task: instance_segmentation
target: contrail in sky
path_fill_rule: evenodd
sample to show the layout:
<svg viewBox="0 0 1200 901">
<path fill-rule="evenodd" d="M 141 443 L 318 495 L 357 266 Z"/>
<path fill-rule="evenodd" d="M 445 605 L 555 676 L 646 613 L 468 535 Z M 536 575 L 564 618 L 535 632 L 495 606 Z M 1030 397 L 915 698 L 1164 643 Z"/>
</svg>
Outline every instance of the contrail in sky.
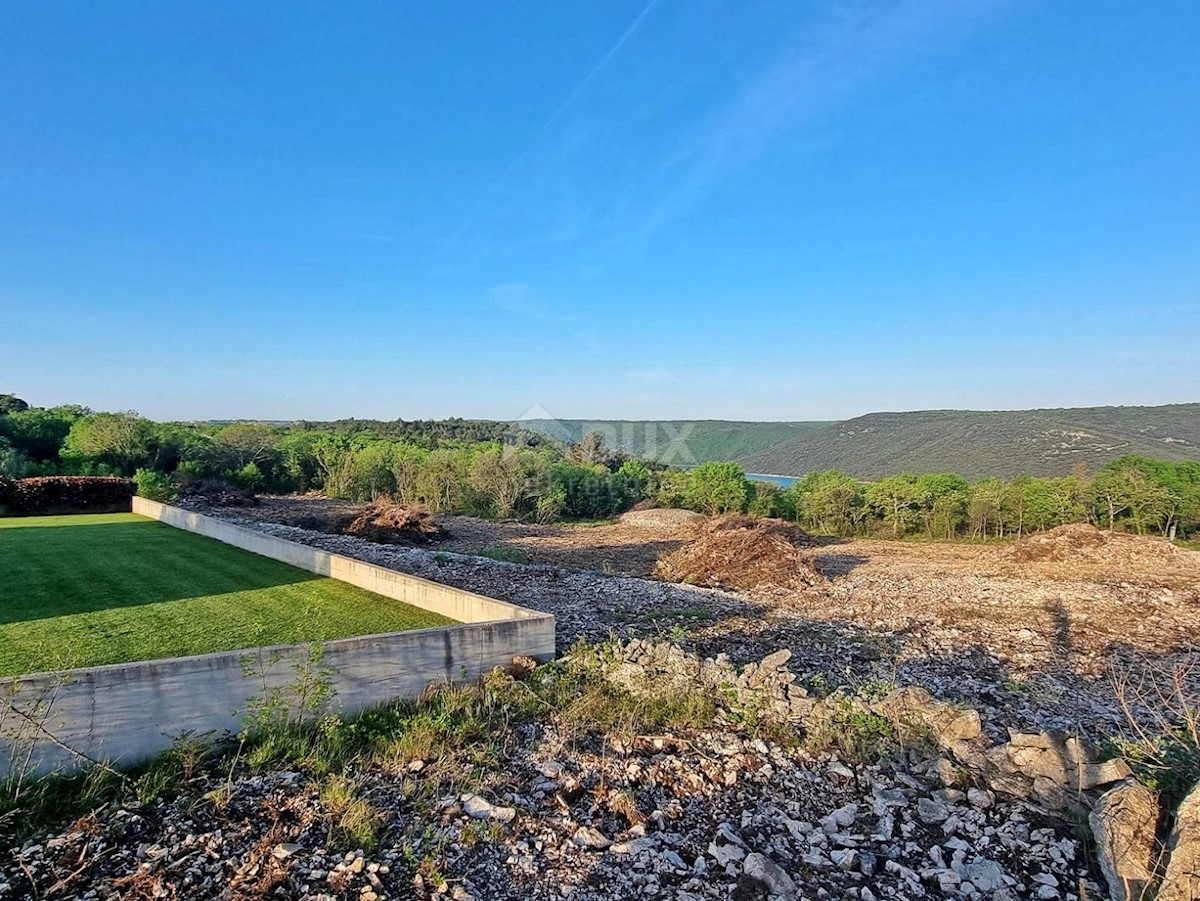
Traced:
<svg viewBox="0 0 1200 901">
<path fill-rule="evenodd" d="M 516 155 L 489 186 L 458 229 L 445 245 L 445 249 L 452 247 L 474 222 L 488 200 L 526 158 L 541 139 L 573 105 L 577 99 L 619 53 L 632 36 L 636 33 L 645 19 L 659 4 L 661 0 L 650 0 L 613 45 L 570 92 L 562 102 L 537 130 L 531 140 L 521 152 Z"/>
</svg>

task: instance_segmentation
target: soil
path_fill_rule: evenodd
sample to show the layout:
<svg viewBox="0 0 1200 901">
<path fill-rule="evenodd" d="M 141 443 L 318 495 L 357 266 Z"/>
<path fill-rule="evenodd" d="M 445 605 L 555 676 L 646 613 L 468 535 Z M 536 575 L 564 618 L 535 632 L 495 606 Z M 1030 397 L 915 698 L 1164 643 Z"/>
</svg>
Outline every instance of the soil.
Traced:
<svg viewBox="0 0 1200 901">
<path fill-rule="evenodd" d="M 659 636 L 707 656 L 723 655 L 744 664 L 786 647 L 793 654 L 789 667 L 799 678 L 833 685 L 895 679 L 980 708 L 989 729 L 999 737 L 1005 728 L 1060 729 L 1096 736 L 1127 728 L 1127 719 L 1113 688 L 1113 673 L 1139 673 L 1151 668 L 1186 667 L 1189 687 L 1200 698 L 1200 552 L 1174 548 L 1166 565 L 1150 552 L 1109 558 L 1087 555 L 1080 561 L 1014 561 L 1014 545 L 822 538 L 804 552 L 813 555 L 821 578 L 801 587 L 730 590 L 667 582 L 651 577 L 658 559 L 675 551 L 695 535 L 695 527 L 644 529 L 621 522 L 590 525 L 496 523 L 464 517 L 441 518 L 452 538 L 431 548 L 392 546 L 272 524 L 289 518 L 344 514 L 355 506 L 313 498 L 269 498 L 259 507 L 209 511 L 287 538 L 555 614 L 560 652 L 566 652 L 579 637 L 599 642 L 609 637 Z M 529 564 L 506 563 L 474 555 L 499 548 Z"/>
<path fill-rule="evenodd" d="M 495 522 L 471 517 L 439 515 L 435 518 L 447 536 L 437 544 L 438 550 L 472 555 L 491 550 L 507 551 L 512 557 L 534 563 L 623 575 L 650 576 L 660 557 L 680 548 L 691 535 L 688 523 L 648 527 L 638 521 L 591 524 L 534 524 L 514 522 Z M 236 510 L 239 517 L 264 522 L 271 522 L 319 531 L 333 532 L 337 523 L 362 512 L 367 505 L 310 495 L 298 496 L 262 496 L 258 507 Z"/>
<path fill-rule="evenodd" d="M 1108 535 L 1086 525 L 1070 525 L 1013 543 L 948 543 L 902 540 L 814 538 L 816 566 L 830 578 L 850 574 L 924 576 L 935 574 L 1006 579 L 1131 583 L 1180 588 L 1200 583 L 1200 552 L 1176 547 L 1154 537 L 1112 535 L 1106 544 L 1124 551 L 1070 553 L 1061 547 L 1076 543 L 1079 530 Z M 646 523 L 637 517 L 661 511 L 639 511 L 612 522 L 536 524 L 484 520 L 472 517 L 437 515 L 437 521 L 449 535 L 437 547 L 450 553 L 475 554 L 488 549 L 507 549 L 531 563 L 642 577 L 652 576 L 659 558 L 680 548 L 695 535 L 693 517 L 653 517 Z M 258 507 L 237 509 L 237 517 L 330 532 L 337 522 L 361 513 L 367 505 L 314 496 L 262 496 Z M 1021 549 L 1048 538 L 1057 551 L 1049 554 L 1030 553 Z"/>
</svg>

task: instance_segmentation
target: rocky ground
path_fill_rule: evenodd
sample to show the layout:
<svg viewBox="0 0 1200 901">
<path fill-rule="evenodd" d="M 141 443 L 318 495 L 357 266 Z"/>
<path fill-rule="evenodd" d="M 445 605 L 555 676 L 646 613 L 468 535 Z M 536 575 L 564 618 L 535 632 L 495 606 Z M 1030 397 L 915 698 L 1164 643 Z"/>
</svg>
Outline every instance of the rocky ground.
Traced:
<svg viewBox="0 0 1200 901">
<path fill-rule="evenodd" d="M 554 730 L 530 727 L 515 749 L 510 769 L 478 793 L 442 796 L 431 815 L 414 815 L 404 785 L 418 776 L 370 775 L 363 789 L 400 841 L 385 840 L 371 853 L 329 847 L 315 784 L 294 772 L 237 779 L 223 811 L 190 800 L 90 817 L 64 832 L 17 849 L 5 871 L 13 897 L 130 898 L 470 898 L 485 899 L 742 898 L 1078 898 L 1081 885 L 1091 899 L 1107 897 L 1082 841 L 1062 822 L 983 790 L 948 789 L 934 776 L 891 765 L 853 769 L 835 760 L 732 734 L 709 734 L 637 748 L 563 744 Z"/>
<path fill-rule="evenodd" d="M 1086 812 L 1119 773 L 1088 771 L 1063 734 L 1098 740 L 1128 727 L 1111 673 L 1193 661 L 1200 627 L 1200 573 L 1189 581 L 1187 569 L 1152 572 L 1013 563 L 1001 548 L 852 541 L 816 549 L 826 582 L 802 589 L 734 593 L 642 579 L 657 556 L 685 540 L 682 531 L 643 532 L 625 525 L 567 529 L 538 536 L 452 519 L 446 523 L 458 542 L 425 549 L 389 546 L 275 523 L 268 507 L 214 512 L 263 531 L 556 614 L 563 653 L 579 639 L 623 641 L 604 678 L 661 688 L 685 672 L 690 694 L 716 699 L 716 728 L 583 729 L 561 711 L 518 723 L 486 760 L 472 759 L 469 784 L 435 778 L 433 761 L 415 753 L 397 766 L 370 765 L 347 775 L 383 822 L 378 841 L 366 852 L 332 828 L 322 777 L 306 772 L 276 771 L 199 779 L 178 797 L 141 806 L 105 808 L 56 833 L 29 838 L 0 869 L 0 898 L 458 898 L 494 899 L 721 898 L 1037 898 L 1106 899 L 1112 895 Z M 869 738 L 893 716 L 899 685 L 937 715 L 932 741 L 875 755 L 841 739 L 813 743 L 829 727 Z M 460 553 L 508 542 L 549 563 L 518 565 Z M 785 726 L 765 731 L 746 713 L 757 697 Z"/>
<path fill-rule="evenodd" d="M 1169 574 L 1086 568 L 1074 573 L 1060 563 L 1019 565 L 1010 561 L 1007 547 L 851 540 L 815 548 L 816 562 L 828 581 L 800 590 L 724 591 L 595 571 L 582 566 L 589 556 L 568 557 L 571 566 L 513 564 L 449 550 L 449 543 L 429 549 L 390 546 L 245 517 L 241 508 L 220 515 L 275 535 L 548 612 L 556 615 L 560 651 L 581 637 L 594 641 L 636 635 L 666 636 L 707 657 L 721 653 L 744 663 L 785 647 L 793 652 L 792 669 L 799 677 L 839 684 L 881 680 L 922 685 L 935 695 L 978 705 L 996 737 L 1008 728 L 1062 728 L 1091 736 L 1108 735 L 1127 719 L 1113 691 L 1113 672 L 1140 671 L 1149 656 L 1158 664 L 1193 661 L 1200 627 L 1200 553 L 1194 553 L 1194 576 L 1182 568 Z M 688 530 L 644 530 L 619 524 L 586 528 L 558 526 L 575 542 L 591 541 L 610 549 L 617 528 L 632 542 L 639 535 L 653 547 L 682 544 Z M 485 524 L 471 519 L 472 527 L 492 529 L 492 537 L 515 524 Z M 448 518 L 448 530 L 462 532 L 461 518 Z"/>
</svg>

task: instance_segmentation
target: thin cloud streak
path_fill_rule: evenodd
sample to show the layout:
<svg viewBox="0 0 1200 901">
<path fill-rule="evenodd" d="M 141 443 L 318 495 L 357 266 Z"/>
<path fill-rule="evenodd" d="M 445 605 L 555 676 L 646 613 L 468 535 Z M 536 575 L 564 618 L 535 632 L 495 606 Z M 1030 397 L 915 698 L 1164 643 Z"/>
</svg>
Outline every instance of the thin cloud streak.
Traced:
<svg viewBox="0 0 1200 901">
<path fill-rule="evenodd" d="M 650 0 L 613 45 L 576 85 L 554 111 L 535 132 L 532 138 L 491 183 L 460 226 L 446 244 L 445 250 L 450 250 L 475 222 L 486 205 L 553 128 L 584 92 L 607 67 L 641 26 L 644 21 L 659 4 L 661 0 Z"/>
<path fill-rule="evenodd" d="M 861 4 L 852 15 L 843 15 L 805 49 L 793 51 L 774 65 L 698 129 L 690 147 L 684 147 L 668 167 L 684 170 L 676 186 L 645 212 L 642 224 L 631 231 L 641 243 L 697 205 L 726 176 L 749 163 L 781 134 L 841 104 L 856 91 L 908 57 L 935 49 L 931 39 L 961 23 L 990 12 L 994 4 L 963 5 L 942 0 L 924 0 L 905 6 Z"/>
</svg>

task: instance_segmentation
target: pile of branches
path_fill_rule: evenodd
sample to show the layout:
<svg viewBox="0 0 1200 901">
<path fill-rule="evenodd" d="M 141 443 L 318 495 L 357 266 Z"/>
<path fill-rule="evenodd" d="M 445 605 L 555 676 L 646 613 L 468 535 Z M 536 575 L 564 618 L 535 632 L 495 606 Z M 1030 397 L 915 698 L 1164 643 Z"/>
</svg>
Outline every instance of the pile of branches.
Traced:
<svg viewBox="0 0 1200 901">
<path fill-rule="evenodd" d="M 258 506 L 259 500 L 253 491 L 222 478 L 188 478 L 179 480 L 178 485 L 179 498 L 208 506 L 235 507 Z"/>
<path fill-rule="evenodd" d="M 1020 539 L 1009 552 L 1012 560 L 1019 563 L 1040 563 L 1111 564 L 1126 565 L 1140 563 L 1152 564 L 1172 562 L 1187 555 L 1187 551 L 1177 548 L 1164 539 L 1103 530 L 1089 524 L 1067 524 Z"/>
<path fill-rule="evenodd" d="M 426 544 L 447 539 L 449 535 L 437 522 L 430 511 L 421 507 L 381 501 L 372 504 L 355 516 L 343 519 L 338 528 L 340 533 L 386 544 Z"/>
<path fill-rule="evenodd" d="M 728 516 L 714 519 L 697 526 L 692 539 L 674 552 L 661 558 L 656 567 L 656 574 L 662 579 L 700 585 L 745 589 L 764 587 L 800 588 L 823 582 L 812 554 L 805 551 L 816 543 L 801 529 L 783 520 L 745 516 Z"/>
</svg>

